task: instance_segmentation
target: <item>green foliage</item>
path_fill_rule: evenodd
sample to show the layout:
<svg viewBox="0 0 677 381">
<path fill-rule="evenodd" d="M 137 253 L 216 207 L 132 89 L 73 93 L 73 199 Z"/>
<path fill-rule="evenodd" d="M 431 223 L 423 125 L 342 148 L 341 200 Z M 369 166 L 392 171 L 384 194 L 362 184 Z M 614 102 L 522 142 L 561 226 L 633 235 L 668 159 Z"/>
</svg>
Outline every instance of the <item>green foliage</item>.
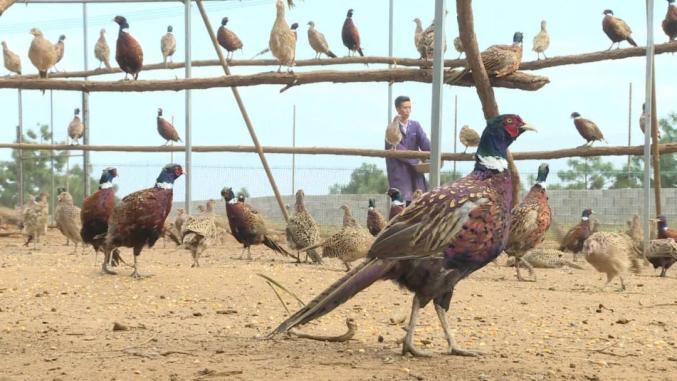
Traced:
<svg viewBox="0 0 677 381">
<path fill-rule="evenodd" d="M 452 171 L 441 171 L 440 174 L 440 184 L 445 184 L 449 182 L 453 181 L 462 177 L 461 173 L 457 171 L 456 172 Z"/>
<path fill-rule="evenodd" d="M 51 151 L 24 150 L 22 154 L 23 158 L 24 182 L 24 200 L 29 194 L 36 195 L 42 192 L 50 193 L 51 182 L 50 163 Z M 54 151 L 55 187 L 66 186 L 66 179 L 68 179 L 68 188 L 72 195 L 76 204 L 81 204 L 83 199 L 82 168 L 78 166 L 71 168 L 66 176 L 64 172 L 68 156 L 68 151 Z M 9 207 L 13 207 L 18 204 L 17 189 L 17 179 L 18 175 L 17 160 L 19 156 L 19 150 L 13 150 L 12 155 L 13 161 L 0 162 L 0 204 Z M 42 125 L 37 132 L 29 128 L 24 134 L 23 143 L 39 143 L 51 140 L 48 125 Z M 94 190 L 98 185 L 98 181 L 90 178 Z"/>
<path fill-rule="evenodd" d="M 351 180 L 347 185 L 335 184 L 330 187 L 330 194 L 362 194 L 385 193 L 388 188 L 388 182 L 385 173 L 374 164 L 363 163 L 360 167 L 354 170 L 351 175 Z"/>
<path fill-rule="evenodd" d="M 603 189 L 608 180 L 615 175 L 614 168 L 612 163 L 602 161 L 601 157 L 589 157 L 580 159 L 568 159 L 567 163 L 570 169 L 558 172 L 557 174 L 561 181 L 568 183 L 564 185 L 564 189 Z"/>
<path fill-rule="evenodd" d="M 246 187 L 242 187 L 236 194 L 240 194 L 240 193 L 244 195 L 246 199 L 248 199 L 250 198 L 250 194 L 247 189 Z"/>
</svg>

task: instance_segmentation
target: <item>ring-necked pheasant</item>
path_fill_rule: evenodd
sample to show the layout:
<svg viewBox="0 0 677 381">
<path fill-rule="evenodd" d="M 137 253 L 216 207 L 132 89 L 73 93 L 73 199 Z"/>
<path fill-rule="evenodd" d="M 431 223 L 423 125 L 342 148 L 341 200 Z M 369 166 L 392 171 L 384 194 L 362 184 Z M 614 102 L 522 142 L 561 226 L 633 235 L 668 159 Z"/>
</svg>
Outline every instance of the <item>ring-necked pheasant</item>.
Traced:
<svg viewBox="0 0 677 381">
<path fill-rule="evenodd" d="M 100 178 L 98 190 L 83 200 L 80 216 L 81 224 L 80 236 L 85 244 L 91 244 L 95 251 L 95 260 L 99 250 L 103 248 L 105 241 L 105 235 L 108 229 L 108 220 L 115 206 L 115 197 L 113 185 L 113 179 L 118 176 L 117 169 L 112 167 L 104 169 Z M 113 254 L 113 261 L 119 260 L 119 252 L 116 250 Z"/>
<path fill-rule="evenodd" d="M 675 0 L 668 0 L 668 6 L 665 18 L 662 22 L 662 28 L 663 30 L 669 38 L 669 41 L 674 41 L 677 37 L 677 4 L 675 4 Z"/>
<path fill-rule="evenodd" d="M 511 223 L 509 239 L 505 249 L 507 255 L 515 258 L 515 264 L 517 279 L 523 281 L 527 280 L 522 277 L 519 270 L 520 263 L 526 265 L 533 281 L 536 280 L 532 267 L 529 263 L 522 260 L 522 257 L 530 250 L 534 248 L 544 241 L 545 234 L 550 226 L 552 219 L 552 212 L 548 202 L 545 184 L 549 171 L 549 165 L 544 163 L 539 166 L 536 182 L 532 187 L 521 203 L 512 210 L 511 215 Z"/>
<path fill-rule="evenodd" d="M 247 253 L 247 259 L 251 259 L 250 247 L 253 245 L 263 244 L 272 250 L 284 256 L 292 256 L 289 252 L 267 236 L 267 229 L 264 218 L 258 212 L 245 202 L 244 194 L 236 198 L 232 188 L 226 187 L 221 190 L 221 195 L 224 199 L 226 203 L 226 212 L 228 219 L 231 233 L 236 239 L 240 243 L 244 246 L 240 256 L 241 259 L 246 249 Z"/>
<path fill-rule="evenodd" d="M 356 50 L 360 56 L 364 56 L 361 45 L 360 36 L 359 32 L 352 19 L 353 13 L 354 13 L 353 9 L 349 9 L 345 20 L 342 29 L 342 38 L 343 44 L 349 49 L 348 56 L 351 56 Z"/>
<path fill-rule="evenodd" d="M 466 177 L 433 189 L 388 224 L 375 240 L 364 262 L 337 281 L 277 327 L 271 335 L 282 333 L 325 315 L 378 280 L 392 280 L 414 293 L 409 325 L 403 344 L 403 352 L 419 356 L 428 355 L 414 347 L 413 341 L 419 310 L 432 301 L 449 345 L 448 353 L 455 355 L 472 355 L 477 354 L 458 347 L 449 329 L 446 314 L 456 284 L 497 257 L 505 247 L 510 226 L 510 207 L 512 200 L 512 181 L 506 158 L 508 146 L 525 131 L 531 128 L 517 115 L 501 115 L 488 121 L 476 157 L 475 169 Z"/>
<path fill-rule="evenodd" d="M 131 75 L 136 81 L 143 66 L 143 51 L 141 46 L 137 40 L 129 33 L 129 25 L 125 17 L 121 16 L 117 16 L 112 20 L 119 25 L 119 31 L 116 46 L 116 61 L 120 67 L 126 74 L 124 79 L 127 79 L 127 75 Z"/>
<path fill-rule="evenodd" d="M 367 227 L 369 231 L 373 236 L 377 236 L 383 229 L 386 226 L 387 222 L 384 217 L 378 209 L 376 209 L 376 199 L 369 199 L 369 203 L 367 215 Z"/>
<path fill-rule="evenodd" d="M 218 29 L 217 34 L 217 40 L 220 46 L 227 51 L 226 60 L 232 60 L 234 51 L 238 50 L 242 50 L 243 44 L 239 37 L 233 31 L 226 27 L 229 20 L 229 17 L 223 17 L 221 21 L 221 25 Z"/>
<path fill-rule="evenodd" d="M 327 258 L 337 258 L 341 260 L 346 267 L 346 271 L 350 271 L 351 268 L 350 263 L 366 256 L 374 240 L 373 236 L 365 229 L 360 226 L 351 214 L 349 207 L 343 204 L 340 208 L 344 211 L 343 224 L 342 228 L 338 232 L 321 242 L 304 249 L 308 250 L 322 247 L 322 257 Z"/>
<path fill-rule="evenodd" d="M 214 208 L 216 201 L 209 199 L 205 213 L 197 216 L 189 216 L 183 224 L 180 233 L 182 246 L 191 251 L 193 262 L 192 267 L 200 267 L 199 260 L 200 256 L 208 247 L 216 237 L 215 213 Z"/>
<path fill-rule="evenodd" d="M 391 220 L 398 215 L 402 213 L 406 206 L 402 195 L 399 189 L 395 188 L 389 188 L 387 194 L 391 200 L 391 205 L 388 219 Z"/>
<path fill-rule="evenodd" d="M 607 9 L 603 11 L 604 17 L 602 22 L 603 30 L 612 42 L 611 46 L 606 50 L 611 50 L 614 44 L 618 44 L 616 49 L 620 48 L 620 42 L 627 41 L 633 46 L 637 46 L 636 42 L 632 39 L 631 35 L 632 31 L 628 24 L 623 20 L 614 16 L 613 10 Z"/>
<path fill-rule="evenodd" d="M 582 211 L 581 221 L 566 233 L 561 242 L 559 249 L 561 251 L 569 251 L 573 252 L 573 260 L 577 261 L 577 255 L 583 248 L 583 244 L 585 241 L 592 233 L 590 221 L 590 217 L 593 213 L 593 209 L 586 209 Z"/>
<path fill-rule="evenodd" d="M 69 124 L 67 129 L 68 135 L 71 140 L 71 144 L 79 144 L 79 139 L 83 137 L 84 131 L 84 126 L 79 116 L 80 110 L 79 108 L 74 108 L 74 116 L 72 120 Z"/>
<path fill-rule="evenodd" d="M 1 42 L 3 50 L 4 67 L 11 72 L 21 75 L 21 61 L 19 56 L 8 48 L 6 41 Z"/>
<path fill-rule="evenodd" d="M 596 141 L 602 141 L 606 142 L 602 133 L 598 126 L 595 123 L 588 119 L 581 117 L 580 113 L 574 112 L 570 115 L 574 122 L 574 125 L 581 136 L 586 140 L 586 144 L 580 147 L 590 146 Z"/>
<path fill-rule="evenodd" d="M 171 140 L 171 142 L 180 142 L 182 141 L 175 127 L 170 122 L 163 118 L 163 109 L 158 107 L 157 120 L 157 130 L 161 137 L 166 140 L 165 145 L 169 144 Z"/>
<path fill-rule="evenodd" d="M 171 210 L 173 195 L 173 187 L 175 180 L 184 173 L 182 167 L 177 164 L 168 164 L 161 170 L 154 187 L 134 192 L 124 197 L 121 201 L 113 210 L 108 223 L 105 245 L 105 256 L 101 271 L 108 274 L 116 274 L 108 269 L 107 265 L 113 249 L 121 247 L 133 247 L 134 265 L 134 270 L 131 276 L 137 278 L 141 277 L 138 271 L 138 257 L 141 253 L 144 246 L 152 247 L 161 235 L 165 225 L 165 221 Z"/>
<path fill-rule="evenodd" d="M 293 250 L 297 250 L 297 262 L 300 262 L 300 250 L 319 242 L 320 238 L 320 234 L 318 226 L 316 222 L 305 206 L 305 194 L 303 190 L 299 189 L 296 193 L 296 197 L 294 214 L 289 217 L 285 231 L 288 246 Z M 322 264 L 321 256 L 313 249 L 306 251 L 306 262 L 309 255 L 313 263 Z"/>
</svg>

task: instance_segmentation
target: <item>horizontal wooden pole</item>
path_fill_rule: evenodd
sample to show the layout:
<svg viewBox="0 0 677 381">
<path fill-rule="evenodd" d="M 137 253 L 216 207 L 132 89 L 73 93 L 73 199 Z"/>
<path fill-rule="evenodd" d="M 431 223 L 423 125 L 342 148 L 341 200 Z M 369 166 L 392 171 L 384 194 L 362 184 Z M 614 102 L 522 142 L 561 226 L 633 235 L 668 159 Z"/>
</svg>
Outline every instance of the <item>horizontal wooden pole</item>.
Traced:
<svg viewBox="0 0 677 381">
<path fill-rule="evenodd" d="M 541 60 L 524 62 L 520 65 L 520 70 L 536 70 L 560 66 L 645 56 L 645 48 L 639 47 L 630 47 L 628 48 L 594 52 L 575 55 L 559 56 Z M 408 58 L 377 56 L 358 57 L 348 57 L 296 60 L 296 67 L 341 65 L 350 64 L 379 64 L 412 67 L 430 67 L 432 62 L 414 58 Z M 118 67 L 109 69 L 103 68 L 84 71 L 78 71 L 50 73 L 50 78 L 78 78 L 119 73 L 123 73 Z M 273 59 L 246 59 L 228 61 L 229 66 L 265 66 L 278 67 L 278 62 Z M 147 71 L 185 68 L 185 62 L 177 62 L 164 65 L 163 63 L 149 64 L 143 67 L 141 77 Z M 673 52 L 677 52 L 677 43 L 665 43 L 655 45 L 655 53 L 659 54 Z M 220 66 L 218 59 L 196 60 L 192 61 L 192 67 L 203 67 Z M 444 61 L 444 66 L 448 68 L 459 67 L 466 65 L 465 59 L 449 59 Z M 10 78 L 37 78 L 37 73 L 32 75 L 13 76 Z"/>
<path fill-rule="evenodd" d="M 307 84 L 327 82 L 335 83 L 372 82 L 401 82 L 408 81 L 428 83 L 432 83 L 432 74 L 430 69 L 385 69 L 381 70 L 345 71 L 321 71 L 302 73 L 283 73 L 271 72 L 248 75 L 235 75 L 207 78 L 197 78 L 166 80 L 141 80 L 97 81 L 11 78 L 0 79 L 0 88 L 14 88 L 40 90 L 62 90 L 92 92 L 135 92 L 158 91 L 175 91 L 191 89 L 206 89 L 220 87 L 224 87 L 264 85 L 286 85 L 286 88 Z M 549 82 L 547 77 L 531 75 L 521 72 L 517 72 L 509 76 L 492 79 L 492 86 L 534 91 L 539 89 Z M 462 86 L 472 86 L 473 82 L 469 77 L 465 77 L 454 84 Z"/>
<path fill-rule="evenodd" d="M 426 151 L 400 151 L 372 149 L 325 147 L 297 147 L 263 146 L 263 152 L 273 154 L 337 155 L 342 156 L 382 157 L 429 159 L 430 153 Z M 547 151 L 513 152 L 514 160 L 545 160 L 575 157 L 643 155 L 643 146 L 636 146 L 593 147 L 585 148 L 576 148 Z M 0 149 L 7 149 L 73 151 L 126 152 L 141 152 L 154 153 L 181 152 L 185 151 L 185 146 L 176 145 L 172 146 L 130 146 L 100 145 L 32 144 L 0 143 Z M 213 145 L 211 146 L 193 146 L 192 152 L 200 153 L 225 152 L 246 153 L 256 153 L 255 146 L 229 145 Z M 442 153 L 442 159 L 446 161 L 470 161 L 474 160 L 473 154 L 467 153 Z M 665 143 L 659 145 L 660 154 L 677 152 L 677 143 Z"/>
</svg>

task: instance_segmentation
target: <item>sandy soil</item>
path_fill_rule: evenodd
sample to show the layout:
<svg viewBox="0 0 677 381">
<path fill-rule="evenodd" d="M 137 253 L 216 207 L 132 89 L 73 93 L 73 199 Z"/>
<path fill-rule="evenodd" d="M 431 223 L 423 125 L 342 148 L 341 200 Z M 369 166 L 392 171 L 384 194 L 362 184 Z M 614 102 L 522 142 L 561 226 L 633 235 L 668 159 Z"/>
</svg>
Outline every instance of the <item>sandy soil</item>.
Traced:
<svg viewBox="0 0 677 381">
<path fill-rule="evenodd" d="M 605 380 L 626 379 L 677 380 L 677 268 L 662 280 L 647 268 L 642 275 L 628 275 L 628 291 L 617 292 L 618 282 L 602 291 L 603 277 L 593 270 L 538 269 L 538 283 L 516 282 L 513 269 L 491 264 L 458 284 L 449 316 L 459 344 L 488 352 L 478 359 L 443 355 L 446 344 L 432 307 L 424 309 L 416 338 L 418 345 L 434 353 L 432 359 L 401 357 L 399 341 L 403 336 L 402 324 L 392 324 L 408 315 L 411 296 L 388 281 L 377 283 L 331 314 L 303 328 L 308 332 L 340 335 L 345 329 L 345 317 L 354 317 L 359 327 L 355 339 L 344 343 L 325 343 L 303 339 L 262 340 L 287 314 L 259 273 L 272 277 L 307 301 L 344 272 L 339 261 L 323 266 L 297 265 L 263 248 L 254 248 L 255 261 L 236 260 L 240 250 L 234 241 L 207 251 L 201 268 L 191 270 L 189 253 L 158 242 L 157 248 L 141 253 L 141 271 L 156 274 L 152 277 L 136 281 L 128 276 L 132 270 L 123 266 L 115 277 L 101 274 L 91 252 L 73 255 L 57 232 L 50 232 L 46 244 L 38 250 L 22 249 L 19 238 L 3 238 L 0 245 L 0 380 L 65 380 L 78 379 L 125 380 L 136 379 L 171 380 L 205 379 L 260 380 L 416 379 L 421 380 Z M 291 311 L 299 305 L 283 293 Z M 114 332 L 114 321 L 129 329 Z M 124 258 L 130 261 L 130 251 L 123 251 Z"/>
</svg>

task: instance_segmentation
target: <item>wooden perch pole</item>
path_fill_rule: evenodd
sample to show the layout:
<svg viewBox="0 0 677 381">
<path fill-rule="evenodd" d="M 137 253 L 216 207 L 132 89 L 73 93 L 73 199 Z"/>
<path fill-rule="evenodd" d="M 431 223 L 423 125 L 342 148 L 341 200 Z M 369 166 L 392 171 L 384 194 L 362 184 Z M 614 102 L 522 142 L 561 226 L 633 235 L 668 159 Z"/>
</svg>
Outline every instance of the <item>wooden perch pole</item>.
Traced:
<svg viewBox="0 0 677 381">
<path fill-rule="evenodd" d="M 15 0 L 0 0 L 0 16 L 12 5 L 17 1 Z"/>
<path fill-rule="evenodd" d="M 275 180 L 255 131 L 253 125 L 240 95 L 237 87 L 230 87 L 234 96 L 255 147 L 273 191 L 285 221 L 287 221 L 289 217 Z M 219 59 L 221 65 L 226 75 L 230 77 L 230 70 L 220 47 L 218 43 L 214 32 L 205 10 L 202 0 L 197 0 L 196 2 L 203 20 Z"/>
<path fill-rule="evenodd" d="M 262 146 L 262 150 L 268 154 L 332 155 L 341 156 L 353 156 L 387 158 L 412 158 L 426 160 L 430 158 L 430 153 L 426 151 L 400 151 L 376 149 L 329 147 L 304 147 Z M 608 156 L 643 156 L 643 146 L 613 146 L 607 147 L 571 148 L 549 151 L 514 152 L 513 156 L 515 160 L 547 160 L 577 157 Z M 185 147 L 181 145 L 165 146 L 131 146 L 109 145 L 26 144 L 8 143 L 0 143 L 0 149 L 36 150 L 116 152 L 141 152 L 152 153 L 185 152 Z M 214 145 L 212 146 L 193 146 L 191 151 L 199 153 L 227 152 L 236 153 L 258 153 L 256 146 L 226 145 Z M 474 161 L 473 153 L 457 153 L 447 152 L 442 154 L 442 161 Z M 677 153 L 677 143 L 664 143 L 658 145 L 658 149 L 661 154 Z"/>
<path fill-rule="evenodd" d="M 457 16 L 459 28 L 459 33 L 465 50 L 467 62 L 470 67 L 473 80 L 476 85 L 476 90 L 481 101 L 485 119 L 489 120 L 499 115 L 498 107 L 488 75 L 483 64 L 474 31 L 474 21 L 472 9 L 472 0 L 457 0 Z M 516 166 L 510 150 L 507 150 L 507 159 L 512 179 L 512 208 L 516 205 L 519 199 L 520 183 L 519 171 Z"/>
<path fill-rule="evenodd" d="M 647 50 L 643 47 L 629 47 L 610 51 L 606 50 L 580 54 L 552 57 L 534 61 L 522 62 L 519 70 L 536 70 L 554 67 L 628 58 L 645 56 Z M 331 59 L 305 59 L 296 61 L 295 67 L 330 66 L 353 64 L 379 64 L 406 67 L 431 68 L 431 62 L 415 58 L 377 56 L 353 57 L 342 57 Z M 86 77 L 122 73 L 120 68 L 98 68 L 93 70 L 50 73 L 49 78 L 71 78 Z M 277 67 L 278 61 L 270 59 L 248 59 L 244 60 L 228 60 L 229 67 L 242 66 L 250 67 L 265 66 Z M 142 71 L 164 70 L 179 69 L 185 67 L 185 62 L 176 62 L 167 64 L 159 63 L 144 65 Z M 670 53 L 677 52 L 677 44 L 671 43 L 655 44 L 655 54 Z M 191 67 L 204 67 L 219 66 L 220 62 L 216 59 L 208 60 L 192 60 Z M 448 59 L 444 61 L 445 68 L 452 68 L 465 66 L 467 62 L 465 59 Z M 19 78 L 37 78 L 37 74 L 30 74 L 21 76 L 11 76 Z"/>
<path fill-rule="evenodd" d="M 0 79 L 0 88 L 43 89 L 81 91 L 88 92 L 110 91 L 121 92 L 166 91 L 176 91 L 192 89 L 206 89 L 220 87 L 252 86 L 270 84 L 288 85 L 288 87 L 322 82 L 343 83 L 368 82 L 403 82 L 407 81 L 427 83 L 432 83 L 432 71 L 428 69 L 385 69 L 379 70 L 345 71 L 319 71 L 303 73 L 284 73 L 270 72 L 245 75 L 231 75 L 207 78 L 187 78 L 168 80 L 108 81 L 63 80 L 47 79 L 29 79 L 19 76 Z M 516 72 L 509 76 L 501 78 L 492 78 L 491 82 L 493 86 L 533 91 L 538 90 L 549 82 L 549 78 L 520 72 Z M 461 86 L 475 86 L 470 77 L 465 77 L 453 84 Z M 445 78 L 451 77 L 445 74 Z"/>
</svg>

